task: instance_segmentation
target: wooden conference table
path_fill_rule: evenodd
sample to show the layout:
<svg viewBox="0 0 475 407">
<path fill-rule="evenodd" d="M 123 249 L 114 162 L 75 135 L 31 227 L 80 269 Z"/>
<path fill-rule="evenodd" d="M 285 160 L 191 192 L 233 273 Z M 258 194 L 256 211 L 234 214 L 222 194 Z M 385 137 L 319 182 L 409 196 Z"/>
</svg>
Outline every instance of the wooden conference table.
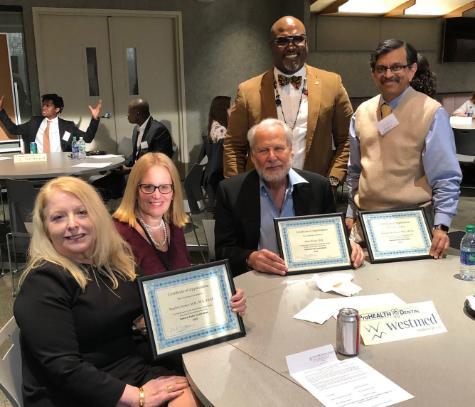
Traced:
<svg viewBox="0 0 475 407">
<path fill-rule="evenodd" d="M 124 156 L 87 156 L 84 160 L 79 160 L 70 158 L 71 153 L 60 152 L 58 153 L 49 153 L 47 161 L 40 162 L 14 163 L 13 159 L 13 155 L 2 154 L 0 157 L 0 179 L 40 179 L 53 178 L 64 175 L 88 176 L 112 169 L 121 165 L 124 161 Z M 79 164 L 100 164 L 107 163 L 105 167 L 89 167 L 85 166 L 75 167 Z"/>
<path fill-rule="evenodd" d="M 282 277 L 253 272 L 249 272 L 235 279 L 235 284 L 246 291 L 248 308 L 244 320 L 248 336 L 188 353 L 183 355 L 184 366 L 192 388 L 205 405 L 229 407 L 238 406 L 321 406 L 320 402 L 293 380 L 288 373 L 285 356 L 328 344 L 335 346 L 336 321 L 332 318 L 322 325 L 294 319 L 295 314 L 316 298 L 335 298 L 335 294 L 321 292 L 308 281 L 312 274 Z M 450 256 L 442 260 L 425 260 L 389 263 L 374 265 L 367 263 L 355 272 L 354 282 L 363 287 L 360 295 L 376 294 L 393 292 L 407 303 L 433 300 L 448 333 L 370 346 L 361 346 L 359 357 L 378 371 L 412 394 L 414 398 L 400 404 L 407 406 L 442 406 L 465 407 L 475 405 L 475 320 L 470 319 L 463 311 L 465 296 L 475 293 L 475 283 L 462 281 L 454 277 L 459 269 L 459 257 Z"/>
</svg>

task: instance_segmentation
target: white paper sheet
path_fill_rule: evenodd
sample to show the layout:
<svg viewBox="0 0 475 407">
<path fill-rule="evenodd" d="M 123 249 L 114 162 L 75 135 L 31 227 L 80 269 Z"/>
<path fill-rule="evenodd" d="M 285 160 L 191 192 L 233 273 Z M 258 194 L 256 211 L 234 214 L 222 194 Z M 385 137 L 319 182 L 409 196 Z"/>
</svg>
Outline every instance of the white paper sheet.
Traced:
<svg viewBox="0 0 475 407">
<path fill-rule="evenodd" d="M 325 345 L 323 346 L 306 351 L 291 355 L 286 356 L 287 365 L 289 369 L 291 376 L 301 371 L 313 368 L 322 365 L 326 363 L 334 362 L 338 362 L 334 349 L 332 345 Z"/>
<path fill-rule="evenodd" d="M 324 292 L 328 292 L 333 291 L 339 294 L 346 296 L 351 296 L 357 294 L 362 288 L 356 284 L 352 283 L 353 277 L 354 277 L 352 273 L 334 272 L 327 273 L 323 273 L 317 274 L 314 277 L 317 286 L 320 290 Z"/>
<path fill-rule="evenodd" d="M 108 166 L 112 164 L 111 162 L 93 163 L 88 163 L 84 162 L 86 163 L 82 163 L 74 165 L 71 167 L 75 167 L 92 168 L 103 168 Z"/>
<path fill-rule="evenodd" d="M 353 406 L 364 407 L 380 407 L 389 406 L 413 398 L 413 396 L 358 358 L 351 358 L 341 361 L 337 360 L 331 345 L 322 347 L 292 355 L 286 357 L 290 375 L 317 399 L 327 407 L 349 407 Z"/>
<path fill-rule="evenodd" d="M 387 294 L 382 294 L 362 296 L 357 296 L 345 298 L 323 299 L 316 299 L 309 304 L 294 316 L 294 318 L 322 324 L 328 320 L 332 316 L 336 317 L 340 309 L 346 307 L 355 308 L 359 310 L 362 309 L 386 305 L 401 305 L 406 303 L 393 293 L 385 293 Z"/>
</svg>

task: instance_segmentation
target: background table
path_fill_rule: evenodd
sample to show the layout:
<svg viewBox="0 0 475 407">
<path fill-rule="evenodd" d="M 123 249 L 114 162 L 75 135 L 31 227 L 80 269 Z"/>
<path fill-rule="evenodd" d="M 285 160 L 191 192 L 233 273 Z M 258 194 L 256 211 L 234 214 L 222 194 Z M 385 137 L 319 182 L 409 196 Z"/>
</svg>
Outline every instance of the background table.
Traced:
<svg viewBox="0 0 475 407">
<path fill-rule="evenodd" d="M 470 124 L 466 124 L 452 123 L 451 121 L 451 127 L 454 129 L 460 129 L 467 130 L 474 129 L 475 131 L 475 119 L 472 118 L 472 119 Z"/>
<path fill-rule="evenodd" d="M 336 298 L 334 294 L 320 292 L 310 280 L 311 274 L 281 277 L 252 272 L 248 272 L 235 279 L 236 286 L 244 289 L 247 296 L 248 309 L 244 320 L 247 332 L 245 337 L 188 353 L 183 355 L 184 367 L 192 387 L 205 405 L 224 406 L 320 406 L 320 402 L 289 377 L 285 356 L 328 344 L 335 345 L 336 322 L 333 318 L 321 325 L 291 318 L 315 298 Z M 442 260 L 424 260 L 373 265 L 367 263 L 355 272 L 355 283 L 363 287 L 359 295 L 364 295 L 393 292 L 408 303 L 432 300 L 449 332 L 442 334 L 371 346 L 362 346 L 358 357 L 416 397 L 400 405 L 415 406 L 472 406 L 475 401 L 475 388 L 473 380 L 475 376 L 475 321 L 463 313 L 463 306 L 466 295 L 475 293 L 475 283 L 458 280 L 455 276 L 458 272 L 459 262 L 457 257 L 451 256 Z"/>
<path fill-rule="evenodd" d="M 82 160 L 74 160 L 70 157 L 71 153 L 62 152 L 58 153 L 49 153 L 47 161 L 42 162 L 20 163 L 15 164 L 13 161 L 13 155 L 2 154 L 0 157 L 0 179 L 37 179 L 54 178 L 63 175 L 88 176 L 109 170 L 120 166 L 125 160 L 123 156 L 108 157 L 96 156 L 88 156 Z M 75 167 L 73 166 L 83 163 L 111 163 L 106 166 L 101 168 Z M 10 157 L 7 159 L 1 159 L 5 157 Z"/>
</svg>

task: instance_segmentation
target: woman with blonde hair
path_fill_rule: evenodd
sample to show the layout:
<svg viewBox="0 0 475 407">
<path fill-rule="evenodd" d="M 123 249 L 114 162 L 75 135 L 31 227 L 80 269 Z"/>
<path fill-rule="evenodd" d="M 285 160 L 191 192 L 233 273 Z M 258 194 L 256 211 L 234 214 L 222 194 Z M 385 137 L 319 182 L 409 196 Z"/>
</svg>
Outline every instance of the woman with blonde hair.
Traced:
<svg viewBox="0 0 475 407">
<path fill-rule="evenodd" d="M 183 207 L 183 195 L 180 180 L 177 169 L 169 157 L 161 153 L 147 153 L 138 160 L 133 167 L 129 177 L 123 199 L 120 206 L 113 215 L 116 220 L 116 227 L 120 234 L 130 245 L 135 257 L 140 273 L 144 275 L 151 275 L 163 272 L 187 267 L 191 265 L 190 259 L 187 251 L 183 228 L 188 219 Z M 234 311 L 242 315 L 246 308 L 246 301 L 242 290 L 237 289 L 235 295 L 231 297 L 231 307 Z"/>
<path fill-rule="evenodd" d="M 120 234 L 131 246 L 141 273 L 145 275 L 156 274 L 160 272 L 186 267 L 190 265 L 190 260 L 186 247 L 183 228 L 188 221 L 188 217 L 184 211 L 182 190 L 178 171 L 169 157 L 161 153 L 147 153 L 140 158 L 132 168 L 121 204 L 112 216 L 116 219 L 116 227 Z"/>
<path fill-rule="evenodd" d="M 110 216 L 96 191 L 84 181 L 71 177 L 60 177 L 45 184 L 37 195 L 33 216 L 33 230 L 28 260 L 19 293 L 14 304 L 14 313 L 21 335 L 24 406 L 31 406 L 157 406 L 170 401 L 169 405 L 197 405 L 185 378 L 176 375 L 161 366 L 150 366 L 139 353 L 139 343 L 134 338 L 133 321 L 143 313 L 137 285 L 133 253 L 117 232 Z"/>
</svg>

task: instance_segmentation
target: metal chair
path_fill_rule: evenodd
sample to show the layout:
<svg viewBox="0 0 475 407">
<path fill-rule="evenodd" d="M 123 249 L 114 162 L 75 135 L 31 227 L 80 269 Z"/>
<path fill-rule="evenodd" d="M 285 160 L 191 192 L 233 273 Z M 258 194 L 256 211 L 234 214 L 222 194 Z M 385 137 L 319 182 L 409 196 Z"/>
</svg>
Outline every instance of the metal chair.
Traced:
<svg viewBox="0 0 475 407">
<path fill-rule="evenodd" d="M 203 219 L 202 222 L 205 235 L 207 241 L 208 253 L 208 259 L 210 262 L 215 260 L 216 259 L 215 250 L 215 234 L 214 230 L 215 226 L 215 220 L 213 219 Z"/>
<path fill-rule="evenodd" d="M 197 249 L 200 252 L 203 262 L 207 262 L 204 254 L 206 247 L 200 241 L 197 232 L 198 226 L 193 219 L 193 215 L 202 214 L 205 210 L 205 202 L 202 184 L 205 165 L 199 164 L 195 164 L 185 178 L 184 183 L 184 187 L 186 198 L 184 201 L 185 210 L 190 217 L 191 225 L 197 243 L 196 246 L 189 244 L 188 247 L 190 251 Z"/>
<path fill-rule="evenodd" d="M 11 317 L 9 321 L 0 329 L 0 348 L 4 348 L 4 344 L 8 346 L 6 352 L 0 360 L 0 388 L 3 392 L 10 403 L 15 407 L 20 407 L 23 405 L 22 392 L 22 384 L 21 351 L 19 343 L 19 330 L 14 317 Z"/>
<path fill-rule="evenodd" d="M 8 179 L 6 182 L 7 194 L 10 217 L 10 232 L 6 234 L 9 267 L 12 280 L 12 291 L 14 296 L 16 292 L 16 286 L 15 277 L 21 270 L 21 266 L 24 264 L 30 240 L 29 228 L 35 199 L 38 191 L 36 190 L 31 182 L 23 180 L 16 180 Z"/>
</svg>

